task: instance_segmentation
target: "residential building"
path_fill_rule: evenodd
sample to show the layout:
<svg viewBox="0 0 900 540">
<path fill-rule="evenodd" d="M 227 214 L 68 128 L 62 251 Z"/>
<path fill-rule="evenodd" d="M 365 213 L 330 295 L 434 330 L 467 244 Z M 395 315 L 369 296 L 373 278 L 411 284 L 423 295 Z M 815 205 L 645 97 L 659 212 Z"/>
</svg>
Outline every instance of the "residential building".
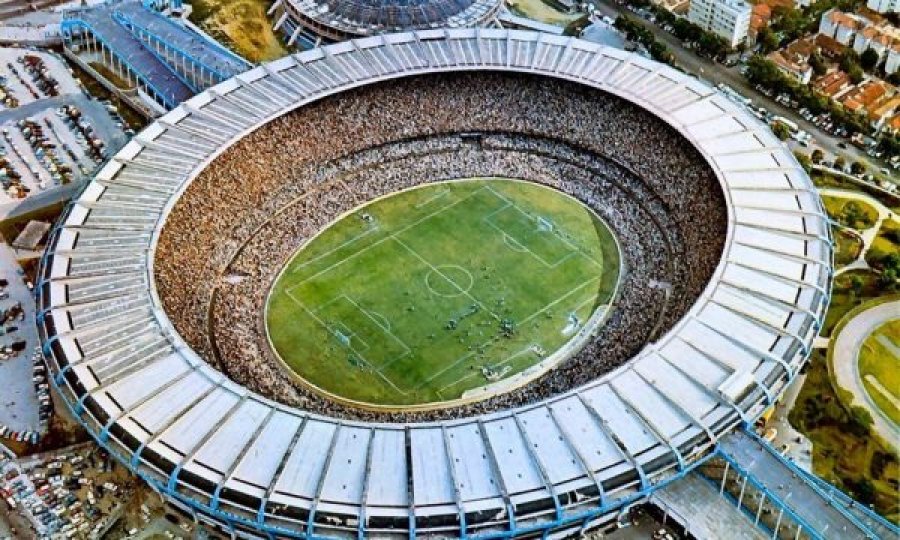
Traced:
<svg viewBox="0 0 900 540">
<path fill-rule="evenodd" d="M 745 40 L 748 34 L 752 11 L 750 4 L 742 0 L 692 0 L 688 12 L 688 20 L 706 30 L 714 33 L 725 39 L 729 46 L 734 47 Z"/>
<path fill-rule="evenodd" d="M 868 0 L 867 7 L 872 10 L 881 13 L 900 12 L 900 0 Z"/>
<path fill-rule="evenodd" d="M 820 77 L 813 82 L 812 88 L 819 93 L 831 99 L 837 99 L 843 93 L 849 90 L 852 85 L 850 78 L 846 73 L 840 70 L 835 70 Z"/>
<path fill-rule="evenodd" d="M 887 58 L 885 62 L 885 71 L 892 74 L 900 70 L 900 44 L 895 43 L 892 47 L 888 52 Z"/>
<path fill-rule="evenodd" d="M 860 55 L 870 48 L 878 54 L 879 62 L 888 74 L 894 73 L 900 69 L 900 30 L 885 19 L 872 14 L 880 20 L 875 21 L 857 14 L 848 14 L 835 9 L 832 9 L 824 13 L 820 21 L 819 31 L 821 35 L 827 36 L 846 46 L 850 46 Z"/>
<path fill-rule="evenodd" d="M 771 53 L 766 57 L 772 62 L 783 72 L 797 79 L 802 84 L 809 84 L 813 73 L 813 70 L 809 62 L 810 56 L 816 52 L 817 48 L 812 39 L 804 38 L 792 42 L 781 50 Z"/>
<path fill-rule="evenodd" d="M 884 98 L 870 107 L 868 113 L 869 119 L 873 128 L 877 130 L 881 129 L 888 125 L 894 115 L 900 112 L 900 96 L 896 95 Z"/>
<path fill-rule="evenodd" d="M 865 81 L 843 96 L 840 101 L 847 110 L 857 113 L 866 113 L 874 104 L 880 100 L 887 94 L 891 87 L 885 83 L 878 81 Z"/>
<path fill-rule="evenodd" d="M 895 134 L 900 134 L 900 114 L 897 114 L 889 121 L 885 124 L 884 130 Z"/>
<path fill-rule="evenodd" d="M 830 37 L 842 44 L 848 46 L 852 46 L 853 40 L 857 32 L 866 27 L 868 21 L 853 14 L 846 14 L 836 9 L 832 9 L 825 12 L 821 17 L 819 29 L 819 33 Z"/>
</svg>

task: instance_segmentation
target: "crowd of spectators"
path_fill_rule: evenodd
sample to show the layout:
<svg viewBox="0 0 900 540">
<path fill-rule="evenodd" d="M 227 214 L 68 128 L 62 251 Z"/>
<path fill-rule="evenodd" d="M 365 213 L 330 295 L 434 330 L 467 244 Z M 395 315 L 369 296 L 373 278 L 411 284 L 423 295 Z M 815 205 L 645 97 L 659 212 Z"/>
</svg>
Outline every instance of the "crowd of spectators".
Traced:
<svg viewBox="0 0 900 540">
<path fill-rule="evenodd" d="M 364 87 L 306 106 L 273 121 L 245 137 L 212 162 L 190 185 L 169 216 L 158 244 L 155 267 L 158 290 L 168 315 L 183 338 L 204 358 L 238 382 L 277 401 L 342 417 L 386 419 L 385 413 L 365 411 L 330 401 L 295 380 L 278 362 L 266 341 L 264 307 L 269 289 L 286 261 L 305 241 L 343 213 L 375 197 L 426 182 L 483 176 L 519 178 L 547 184 L 575 196 L 602 216 L 618 237 L 624 270 L 611 314 L 593 342 L 555 369 L 519 389 L 471 404 L 442 410 L 390 415 L 390 420 L 422 420 L 474 414 L 539 400 L 593 380 L 627 361 L 681 319 L 706 285 L 720 258 L 726 225 L 725 208 L 717 178 L 697 151 L 672 128 L 644 110 L 617 97 L 576 84 L 528 75 L 478 73 L 424 76 Z"/>
</svg>

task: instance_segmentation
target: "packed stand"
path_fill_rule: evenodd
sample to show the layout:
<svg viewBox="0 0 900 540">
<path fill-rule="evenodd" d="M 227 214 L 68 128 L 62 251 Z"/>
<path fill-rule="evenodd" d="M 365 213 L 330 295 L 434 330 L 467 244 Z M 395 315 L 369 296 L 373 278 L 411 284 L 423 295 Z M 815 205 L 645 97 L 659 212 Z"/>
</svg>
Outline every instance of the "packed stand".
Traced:
<svg viewBox="0 0 900 540">
<path fill-rule="evenodd" d="M 701 156 L 674 130 L 644 110 L 604 93 L 570 83 L 528 75 L 481 74 L 426 75 L 397 83 L 368 86 L 304 107 L 265 125 L 231 147 L 196 178 L 171 212 L 160 239 L 155 265 L 161 300 L 176 329 L 198 353 L 239 383 L 279 401 L 337 416 L 370 419 L 415 420 L 458 417 L 536 401 L 585 383 L 621 365 L 683 317 L 707 283 L 720 258 L 727 218 L 718 181 Z M 264 314 L 265 298 L 279 270 L 300 246 L 339 215 L 375 197 L 426 182 L 479 176 L 502 176 L 544 183 L 573 195 L 592 208 L 611 226 L 618 238 L 625 269 L 611 315 L 595 340 L 572 358 L 523 388 L 466 406 L 404 415 L 366 412 L 331 402 L 294 381 L 279 365 L 266 341 Z"/>
</svg>

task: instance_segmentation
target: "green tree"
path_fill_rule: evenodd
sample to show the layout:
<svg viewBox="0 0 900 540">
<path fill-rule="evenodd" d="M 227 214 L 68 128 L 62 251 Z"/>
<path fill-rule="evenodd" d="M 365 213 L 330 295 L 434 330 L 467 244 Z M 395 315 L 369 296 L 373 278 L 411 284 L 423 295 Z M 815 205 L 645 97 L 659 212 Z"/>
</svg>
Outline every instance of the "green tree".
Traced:
<svg viewBox="0 0 900 540">
<path fill-rule="evenodd" d="M 849 77 L 854 84 L 859 84 L 864 78 L 864 72 L 862 68 L 858 65 L 854 64 L 846 71 Z"/>
<path fill-rule="evenodd" d="M 879 285 L 883 288 L 889 291 L 897 289 L 900 284 L 900 275 L 895 268 L 885 268 L 879 276 Z"/>
<path fill-rule="evenodd" d="M 783 141 L 789 138 L 790 134 L 790 130 L 787 126 L 780 122 L 773 123 L 772 129 L 773 133 L 781 140 Z"/>
<path fill-rule="evenodd" d="M 851 48 L 847 48 L 841 58 L 840 63 L 840 68 L 844 71 L 848 73 L 853 66 L 858 66 L 860 61 L 859 55 Z"/>
<path fill-rule="evenodd" d="M 757 37 L 757 41 L 760 45 L 761 52 L 765 54 L 772 52 L 779 48 L 780 44 L 780 40 L 776 34 L 769 28 L 763 28 Z"/>
<path fill-rule="evenodd" d="M 852 275 L 850 278 L 850 289 L 853 294 L 857 299 L 861 294 L 863 289 L 864 283 L 861 277 L 857 275 Z"/>
<path fill-rule="evenodd" d="M 865 173 L 866 167 L 862 162 L 858 161 L 854 161 L 851 166 L 851 173 L 858 175 Z"/>
<path fill-rule="evenodd" d="M 869 48 L 864 51 L 860 57 L 860 64 L 864 70 L 871 71 L 877 65 L 880 59 L 876 51 L 871 48 Z"/>
<path fill-rule="evenodd" d="M 811 172 L 812 167 L 812 163 L 809 156 L 799 151 L 795 151 L 794 154 L 797 160 L 807 173 Z"/>
<path fill-rule="evenodd" d="M 812 163 L 817 164 L 821 163 L 824 158 L 824 152 L 819 148 L 813 150 L 810 157 Z"/>
<path fill-rule="evenodd" d="M 852 406 L 850 412 L 851 422 L 856 425 L 863 435 L 868 434 L 873 423 L 873 419 L 870 412 L 866 408 L 859 406 Z"/>
<path fill-rule="evenodd" d="M 821 54 L 815 51 L 809 58 L 809 63 L 812 68 L 814 73 L 818 76 L 824 75 L 827 70 L 827 64 Z"/>
<path fill-rule="evenodd" d="M 844 171 L 844 170 L 846 166 L 846 160 L 842 156 L 838 156 L 835 160 L 833 166 L 834 168 L 839 170 Z"/>
</svg>

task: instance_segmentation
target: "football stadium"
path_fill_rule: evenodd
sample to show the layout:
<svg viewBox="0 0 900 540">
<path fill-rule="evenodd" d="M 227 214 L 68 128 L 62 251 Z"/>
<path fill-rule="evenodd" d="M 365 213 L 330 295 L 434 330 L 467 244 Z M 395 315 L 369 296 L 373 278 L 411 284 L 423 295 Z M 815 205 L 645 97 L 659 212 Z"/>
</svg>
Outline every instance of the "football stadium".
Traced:
<svg viewBox="0 0 900 540">
<path fill-rule="evenodd" d="M 830 296 L 832 246 L 827 219 L 808 176 L 766 126 L 702 82 L 640 56 L 578 39 L 513 30 L 456 28 L 371 36 L 320 47 L 253 68 L 182 103 L 138 135 L 99 172 L 56 226 L 40 269 L 38 326 L 58 393 L 98 442 L 183 512 L 241 538 L 565 537 L 615 522 L 625 510 L 709 459 L 720 438 L 756 420 L 804 366 Z"/>
</svg>

